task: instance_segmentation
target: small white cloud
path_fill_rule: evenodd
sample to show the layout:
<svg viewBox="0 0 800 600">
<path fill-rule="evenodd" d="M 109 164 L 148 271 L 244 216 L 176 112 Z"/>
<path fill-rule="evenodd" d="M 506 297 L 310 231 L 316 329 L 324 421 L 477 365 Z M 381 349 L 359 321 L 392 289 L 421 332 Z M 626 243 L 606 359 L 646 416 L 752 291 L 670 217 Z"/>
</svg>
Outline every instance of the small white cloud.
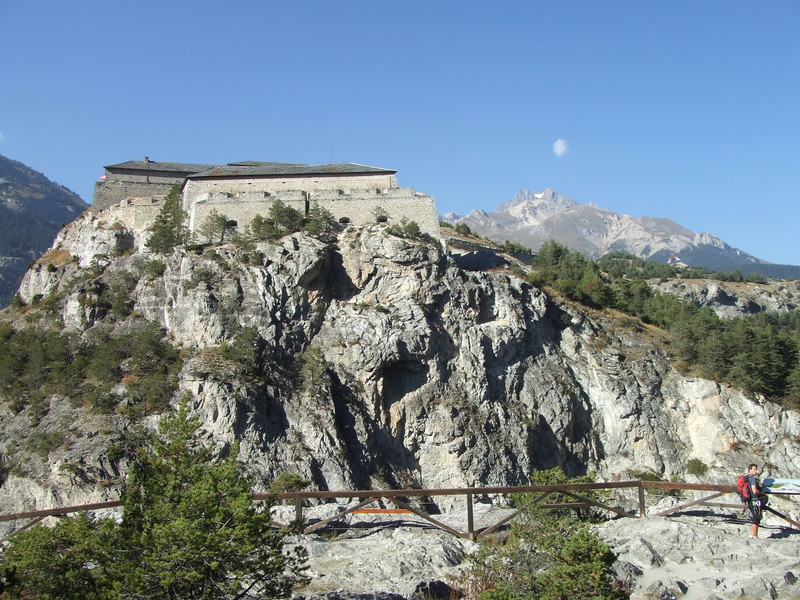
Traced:
<svg viewBox="0 0 800 600">
<path fill-rule="evenodd" d="M 3 142 L 4 140 L 4 138 L 2 132 L 0 132 L 0 142 Z"/>
<path fill-rule="evenodd" d="M 569 150 L 568 143 L 566 140 L 559 138 L 554 142 L 553 147 L 553 151 L 555 155 L 559 158 L 563 157 Z"/>
</svg>

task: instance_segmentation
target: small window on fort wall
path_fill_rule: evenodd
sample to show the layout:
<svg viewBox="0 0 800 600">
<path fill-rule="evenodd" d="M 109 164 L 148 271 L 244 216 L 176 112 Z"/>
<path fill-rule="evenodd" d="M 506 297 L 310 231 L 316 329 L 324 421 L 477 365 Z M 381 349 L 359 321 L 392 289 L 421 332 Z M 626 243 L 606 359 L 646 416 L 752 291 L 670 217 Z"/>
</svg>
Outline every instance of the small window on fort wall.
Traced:
<svg viewBox="0 0 800 600">
<path fill-rule="evenodd" d="M 384 223 L 388 222 L 388 216 L 383 214 L 376 216 L 376 221 L 379 223 Z"/>
<path fill-rule="evenodd" d="M 226 223 L 226 227 L 238 227 L 238 224 L 236 220 L 228 220 Z"/>
<path fill-rule="evenodd" d="M 338 222 L 341 224 L 348 224 L 350 223 L 350 219 L 347 217 L 341 217 Z"/>
</svg>

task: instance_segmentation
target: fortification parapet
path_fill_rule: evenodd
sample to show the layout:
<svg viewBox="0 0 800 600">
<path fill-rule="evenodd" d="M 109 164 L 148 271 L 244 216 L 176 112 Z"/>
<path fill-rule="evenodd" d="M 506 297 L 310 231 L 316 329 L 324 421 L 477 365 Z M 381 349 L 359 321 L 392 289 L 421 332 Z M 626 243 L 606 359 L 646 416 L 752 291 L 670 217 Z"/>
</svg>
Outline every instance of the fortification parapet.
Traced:
<svg viewBox="0 0 800 600">
<path fill-rule="evenodd" d="M 175 183 L 159 183 L 112 181 L 96 182 L 91 211 L 95 213 L 133 198 L 140 198 L 157 196 L 164 197 Z"/>
<path fill-rule="evenodd" d="M 135 223 L 137 229 L 144 229 L 155 217 L 160 207 L 159 199 L 167 194 L 176 183 L 182 185 L 182 205 L 188 216 L 188 227 L 194 234 L 213 210 L 242 227 L 246 226 L 256 215 L 268 216 L 272 203 L 279 200 L 306 215 L 315 204 L 330 211 L 338 222 L 365 225 L 374 223 L 378 214 L 384 215 L 389 222 L 416 221 L 423 232 L 440 238 L 439 221 L 434 198 L 418 192 L 413 188 L 399 188 L 394 170 L 349 163 L 319 165 L 255 162 L 232 163 L 222 166 L 151 161 L 147 158 L 143 161 L 131 161 L 106 167 L 105 180 L 97 183 L 92 207 L 93 213 L 115 206 L 125 210 L 126 218 Z"/>
<path fill-rule="evenodd" d="M 378 212 L 385 214 L 389 223 L 399 223 L 404 219 L 417 222 L 422 232 L 440 238 L 439 221 L 434 198 L 417 192 L 412 188 L 370 188 L 360 189 L 334 189 L 306 191 L 254 192 L 211 192 L 192 197 L 184 196 L 184 206 L 189 218 L 189 229 L 194 233 L 213 210 L 240 227 L 246 226 L 257 215 L 267 217 L 272 203 L 278 200 L 306 215 L 314 205 L 329 211 L 337 221 L 344 224 L 365 225 L 375 224 Z"/>
</svg>

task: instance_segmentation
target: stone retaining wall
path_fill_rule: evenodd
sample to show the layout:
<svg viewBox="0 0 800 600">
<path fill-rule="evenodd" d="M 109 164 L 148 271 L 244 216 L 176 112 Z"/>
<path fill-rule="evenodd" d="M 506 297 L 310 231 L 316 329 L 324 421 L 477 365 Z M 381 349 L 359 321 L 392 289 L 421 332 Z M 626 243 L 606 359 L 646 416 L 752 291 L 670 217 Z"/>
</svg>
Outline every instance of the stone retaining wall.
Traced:
<svg viewBox="0 0 800 600">
<path fill-rule="evenodd" d="M 147 198 L 155 196 L 164 196 L 169 192 L 175 181 L 167 183 L 139 182 L 111 180 L 110 181 L 96 182 L 91 210 L 94 214 L 117 204 L 123 203 L 129 199 Z"/>
<path fill-rule="evenodd" d="M 368 225 L 376 222 L 376 209 L 380 208 L 387 215 L 389 224 L 400 223 L 403 218 L 418 223 L 422 232 L 440 238 L 438 213 L 434 198 L 415 192 L 414 188 L 392 188 L 384 189 L 370 188 L 359 190 L 317 190 L 309 192 L 297 191 L 285 191 L 274 194 L 267 192 L 243 192 L 239 193 L 223 192 L 207 193 L 184 201 L 184 208 L 188 214 L 190 231 L 196 232 L 210 212 L 214 210 L 223 215 L 230 221 L 235 221 L 239 228 L 243 228 L 257 215 L 268 216 L 271 205 L 275 200 L 279 200 L 304 214 L 315 205 L 330 211 L 338 222 L 359 225 Z"/>
</svg>

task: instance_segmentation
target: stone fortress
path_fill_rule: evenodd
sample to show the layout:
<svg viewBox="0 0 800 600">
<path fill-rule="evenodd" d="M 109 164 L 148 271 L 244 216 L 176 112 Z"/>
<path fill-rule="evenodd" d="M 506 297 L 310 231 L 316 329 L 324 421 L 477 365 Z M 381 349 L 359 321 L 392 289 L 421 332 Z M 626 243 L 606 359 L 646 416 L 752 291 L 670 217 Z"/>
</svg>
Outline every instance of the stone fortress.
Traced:
<svg viewBox="0 0 800 600">
<path fill-rule="evenodd" d="M 101 181 L 96 183 L 92 207 L 93 214 L 113 208 L 116 217 L 132 228 L 141 231 L 145 230 L 159 212 L 164 197 L 176 183 L 182 186 L 182 205 L 188 216 L 188 226 L 193 235 L 213 209 L 225 216 L 232 227 L 243 229 L 256 215 L 267 216 L 272 203 L 277 199 L 307 215 L 313 205 L 329 210 L 340 224 L 373 225 L 381 212 L 384 216 L 380 220 L 395 224 L 405 219 L 418 223 L 422 232 L 440 238 L 439 217 L 434 198 L 411 188 L 398 188 L 395 170 L 373 167 L 352 163 L 338 163 L 315 165 L 252 161 L 218 165 L 158 162 L 145 157 L 144 161 L 133 161 L 107 166 Z"/>
</svg>

